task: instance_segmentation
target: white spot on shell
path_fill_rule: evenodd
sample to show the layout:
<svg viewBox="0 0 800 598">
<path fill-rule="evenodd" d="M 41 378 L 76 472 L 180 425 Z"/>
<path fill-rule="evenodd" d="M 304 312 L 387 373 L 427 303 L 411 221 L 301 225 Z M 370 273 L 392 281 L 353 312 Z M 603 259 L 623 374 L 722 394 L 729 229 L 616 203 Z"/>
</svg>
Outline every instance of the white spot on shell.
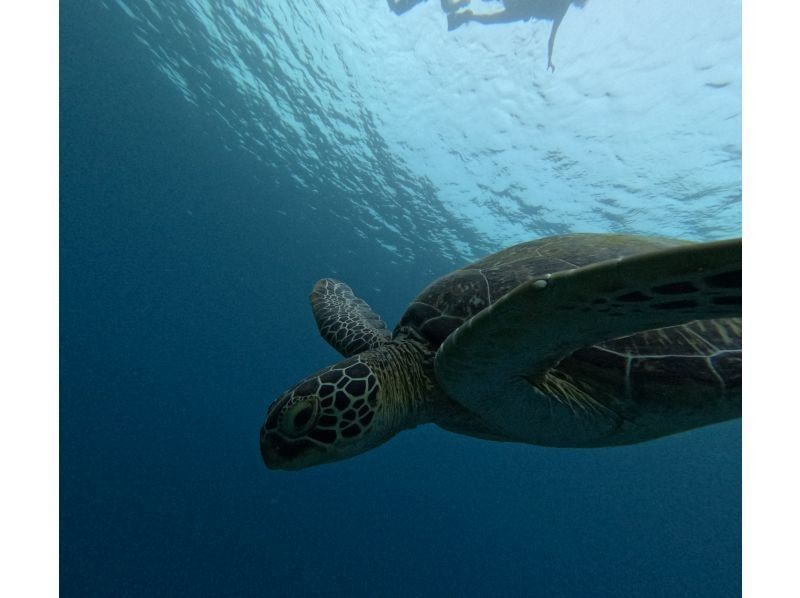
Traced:
<svg viewBox="0 0 800 598">
<path fill-rule="evenodd" d="M 534 289 L 542 289 L 546 288 L 548 283 L 547 280 L 541 279 L 534 281 L 532 285 Z"/>
</svg>

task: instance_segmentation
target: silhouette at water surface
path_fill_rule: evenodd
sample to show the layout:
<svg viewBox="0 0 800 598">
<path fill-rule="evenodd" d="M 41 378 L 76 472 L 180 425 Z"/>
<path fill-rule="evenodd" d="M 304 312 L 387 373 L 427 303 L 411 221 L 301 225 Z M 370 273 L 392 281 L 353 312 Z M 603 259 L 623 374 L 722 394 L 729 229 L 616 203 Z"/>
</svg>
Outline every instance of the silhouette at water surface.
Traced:
<svg viewBox="0 0 800 598">
<path fill-rule="evenodd" d="M 548 68 L 554 72 L 555 68 L 552 62 L 552 55 L 556 33 L 571 3 L 583 9 L 588 0 L 503 0 L 504 9 L 496 12 L 477 14 L 469 10 L 448 13 L 448 30 L 451 31 L 470 21 L 485 24 L 497 24 L 510 23 L 516 21 L 527 21 L 531 19 L 549 20 L 553 21 L 552 27 L 548 43 Z"/>
</svg>

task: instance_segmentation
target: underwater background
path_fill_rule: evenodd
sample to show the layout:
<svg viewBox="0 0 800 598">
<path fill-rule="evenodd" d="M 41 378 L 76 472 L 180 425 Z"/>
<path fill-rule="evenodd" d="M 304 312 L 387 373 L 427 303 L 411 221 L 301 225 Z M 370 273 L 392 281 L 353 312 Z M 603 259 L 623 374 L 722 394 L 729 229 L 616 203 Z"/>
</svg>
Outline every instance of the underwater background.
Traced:
<svg viewBox="0 0 800 598">
<path fill-rule="evenodd" d="M 555 73 L 546 70 L 549 21 L 483 26 L 474 22 L 449 33 L 438 1 L 424 2 L 398 17 L 383 0 L 232 1 L 66 0 L 60 7 L 60 262 L 60 582 L 63 596 L 733 596 L 741 593 L 741 424 L 731 422 L 632 447 L 579 451 L 480 441 L 424 425 L 354 459 L 293 473 L 267 471 L 260 458 L 257 435 L 268 405 L 286 387 L 338 357 L 318 336 L 307 300 L 314 281 L 327 275 L 343 279 L 393 326 L 413 296 L 434 278 L 487 253 L 519 241 L 572 231 L 642 233 L 707 240 L 741 235 L 741 23 L 739 2 L 595 0 L 569 10 L 555 38 Z M 494 10 L 499 4 L 473 0 L 473 9 Z"/>
</svg>

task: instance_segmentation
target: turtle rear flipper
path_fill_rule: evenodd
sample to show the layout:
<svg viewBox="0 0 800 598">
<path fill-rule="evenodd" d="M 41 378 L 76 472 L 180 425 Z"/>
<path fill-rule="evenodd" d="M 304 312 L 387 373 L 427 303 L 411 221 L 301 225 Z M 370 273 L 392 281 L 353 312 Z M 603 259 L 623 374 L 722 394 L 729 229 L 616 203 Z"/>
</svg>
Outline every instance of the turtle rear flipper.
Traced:
<svg viewBox="0 0 800 598">
<path fill-rule="evenodd" d="M 391 339 L 391 334 L 386 324 L 370 307 L 365 301 L 355 296 L 351 288 L 345 283 L 327 278 L 319 281 L 315 284 L 310 297 L 313 313 L 320 333 L 324 340 L 345 357 L 349 357 L 378 346 Z"/>
<path fill-rule="evenodd" d="M 446 339 L 435 356 L 436 376 L 448 395 L 496 428 L 519 440 L 553 446 L 597 446 L 621 424 L 619 416 L 584 393 L 576 392 L 566 400 L 543 392 L 548 370 L 577 349 L 642 331 L 683 324 L 695 320 L 734 317 L 741 315 L 741 239 L 680 246 L 607 261 L 534 279 L 525 283 L 468 321 Z"/>
</svg>

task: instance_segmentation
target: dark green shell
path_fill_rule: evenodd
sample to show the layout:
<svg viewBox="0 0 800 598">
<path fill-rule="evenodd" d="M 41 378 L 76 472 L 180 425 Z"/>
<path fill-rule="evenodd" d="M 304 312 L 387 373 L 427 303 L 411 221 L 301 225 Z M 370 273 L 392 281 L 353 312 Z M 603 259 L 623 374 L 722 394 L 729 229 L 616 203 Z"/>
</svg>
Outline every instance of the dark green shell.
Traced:
<svg viewBox="0 0 800 598">
<path fill-rule="evenodd" d="M 668 239 L 649 238 L 624 235 L 590 234 L 577 234 L 554 237 L 518 244 L 463 267 L 433 282 L 418 295 L 403 315 L 394 334 L 406 332 L 421 337 L 435 349 L 461 324 L 527 280 L 609 259 L 670 247 L 685 242 Z"/>
<path fill-rule="evenodd" d="M 625 405 L 618 405 L 622 411 L 638 393 L 652 401 L 653 388 L 679 384 L 691 387 L 716 385 L 726 394 L 738 391 L 741 385 L 741 321 L 737 319 L 718 319 L 642 332 L 582 349 L 564 358 L 550 373 L 591 395 L 601 394 L 624 398 Z M 438 279 L 421 292 L 410 305 L 394 332 L 395 337 L 409 336 L 425 342 L 434 350 L 461 324 L 527 280 L 564 270 L 582 267 L 597 262 L 670 247 L 687 242 L 673 239 L 601 234 L 573 234 L 523 243 L 491 255 Z M 668 297 L 670 288 L 663 288 L 663 294 Z"/>
</svg>

